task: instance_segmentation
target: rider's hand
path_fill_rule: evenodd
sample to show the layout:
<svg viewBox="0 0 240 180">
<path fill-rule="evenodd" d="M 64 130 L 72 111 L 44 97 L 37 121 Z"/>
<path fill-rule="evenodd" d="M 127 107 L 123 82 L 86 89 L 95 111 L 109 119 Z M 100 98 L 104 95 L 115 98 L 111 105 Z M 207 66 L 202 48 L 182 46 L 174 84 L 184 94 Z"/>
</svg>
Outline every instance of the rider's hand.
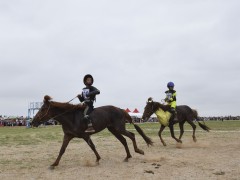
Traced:
<svg viewBox="0 0 240 180">
<path fill-rule="evenodd" d="M 81 105 L 85 105 L 85 102 L 84 101 L 79 104 Z"/>
<path fill-rule="evenodd" d="M 78 94 L 77 97 L 80 98 L 82 97 L 82 94 Z"/>
</svg>

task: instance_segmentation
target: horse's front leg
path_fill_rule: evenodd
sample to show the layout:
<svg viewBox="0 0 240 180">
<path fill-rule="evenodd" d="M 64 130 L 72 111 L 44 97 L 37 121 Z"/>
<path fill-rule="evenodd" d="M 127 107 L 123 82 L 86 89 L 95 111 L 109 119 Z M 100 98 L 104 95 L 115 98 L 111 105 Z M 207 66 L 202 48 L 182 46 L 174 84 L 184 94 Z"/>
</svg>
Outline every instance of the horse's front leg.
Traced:
<svg viewBox="0 0 240 180">
<path fill-rule="evenodd" d="M 163 126 L 162 124 L 158 133 L 160 139 L 163 145 L 166 146 L 166 144 L 162 138 L 161 133 L 162 135 L 162 133 L 165 128 L 164 124 Z"/>
<path fill-rule="evenodd" d="M 182 143 L 182 141 L 181 140 L 176 138 L 174 132 L 174 127 L 173 126 L 175 125 L 171 124 L 169 126 L 171 134 L 171 137 L 177 141 L 178 143 Z"/>
<path fill-rule="evenodd" d="M 95 146 L 92 141 L 89 135 L 88 135 L 84 137 L 83 138 L 91 148 L 94 152 L 96 156 L 96 162 L 99 163 L 99 161 L 101 158 L 97 151 L 96 150 Z"/>
<path fill-rule="evenodd" d="M 57 166 L 58 165 L 60 160 L 66 149 L 66 148 L 71 140 L 73 139 L 73 136 L 65 134 L 64 133 L 64 137 L 61 149 L 60 150 L 59 154 L 56 160 L 50 167 L 50 169 L 54 169 L 56 165 Z"/>
</svg>

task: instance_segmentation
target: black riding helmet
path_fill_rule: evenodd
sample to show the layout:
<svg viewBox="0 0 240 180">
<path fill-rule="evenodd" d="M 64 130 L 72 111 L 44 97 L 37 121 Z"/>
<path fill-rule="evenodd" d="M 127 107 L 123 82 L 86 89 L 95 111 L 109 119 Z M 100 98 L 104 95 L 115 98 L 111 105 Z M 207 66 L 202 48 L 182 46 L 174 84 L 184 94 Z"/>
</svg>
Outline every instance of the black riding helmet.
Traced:
<svg viewBox="0 0 240 180">
<path fill-rule="evenodd" d="M 83 81 L 86 86 L 86 82 L 87 78 L 91 78 L 92 79 L 92 83 L 89 85 L 92 85 L 94 81 L 93 77 L 91 76 L 93 75 L 88 74 L 84 76 Z"/>
</svg>

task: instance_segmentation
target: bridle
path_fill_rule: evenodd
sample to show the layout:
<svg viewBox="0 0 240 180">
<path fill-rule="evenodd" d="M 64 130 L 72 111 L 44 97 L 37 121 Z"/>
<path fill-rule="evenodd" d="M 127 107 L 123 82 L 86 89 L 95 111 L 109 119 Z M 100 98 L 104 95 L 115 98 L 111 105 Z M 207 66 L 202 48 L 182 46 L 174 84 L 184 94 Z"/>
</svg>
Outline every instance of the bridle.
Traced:
<svg viewBox="0 0 240 180">
<path fill-rule="evenodd" d="M 47 115 L 50 109 L 50 105 L 51 107 L 50 102 L 46 112 L 43 116 L 39 116 L 42 114 L 38 115 L 38 116 L 40 120 L 39 122 L 44 122 L 42 119 Z M 39 111 L 41 111 L 43 108 L 43 106 L 42 106 Z"/>
<path fill-rule="evenodd" d="M 151 112 L 153 115 L 154 111 L 154 106 L 153 101 L 149 103 L 153 104 L 151 106 Z"/>
<path fill-rule="evenodd" d="M 154 113 L 153 106 L 154 106 L 153 101 L 147 101 L 147 104 L 151 103 L 151 108 L 149 109 L 152 109 L 148 112 L 146 113 L 150 116 L 149 117 L 151 116 L 148 114 L 153 114 Z"/>
</svg>

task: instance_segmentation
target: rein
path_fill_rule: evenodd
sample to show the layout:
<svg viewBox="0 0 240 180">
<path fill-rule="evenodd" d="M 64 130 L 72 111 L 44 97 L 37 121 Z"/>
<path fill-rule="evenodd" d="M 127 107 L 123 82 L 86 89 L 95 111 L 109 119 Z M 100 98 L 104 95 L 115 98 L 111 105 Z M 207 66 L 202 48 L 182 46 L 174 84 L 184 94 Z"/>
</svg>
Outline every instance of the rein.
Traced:
<svg viewBox="0 0 240 180">
<path fill-rule="evenodd" d="M 69 101 L 66 103 L 69 103 L 74 100 L 74 99 L 78 97 L 79 96 L 76 96 Z"/>
<path fill-rule="evenodd" d="M 60 114 L 53 116 L 55 117 L 53 117 L 49 119 L 53 119 L 62 115 L 73 110 L 74 110 L 75 106 L 74 108 L 66 111 Z M 67 103 L 69 103 L 74 100 L 74 99 L 78 97 L 79 96 L 75 96 L 75 97 L 68 101 Z"/>
</svg>

